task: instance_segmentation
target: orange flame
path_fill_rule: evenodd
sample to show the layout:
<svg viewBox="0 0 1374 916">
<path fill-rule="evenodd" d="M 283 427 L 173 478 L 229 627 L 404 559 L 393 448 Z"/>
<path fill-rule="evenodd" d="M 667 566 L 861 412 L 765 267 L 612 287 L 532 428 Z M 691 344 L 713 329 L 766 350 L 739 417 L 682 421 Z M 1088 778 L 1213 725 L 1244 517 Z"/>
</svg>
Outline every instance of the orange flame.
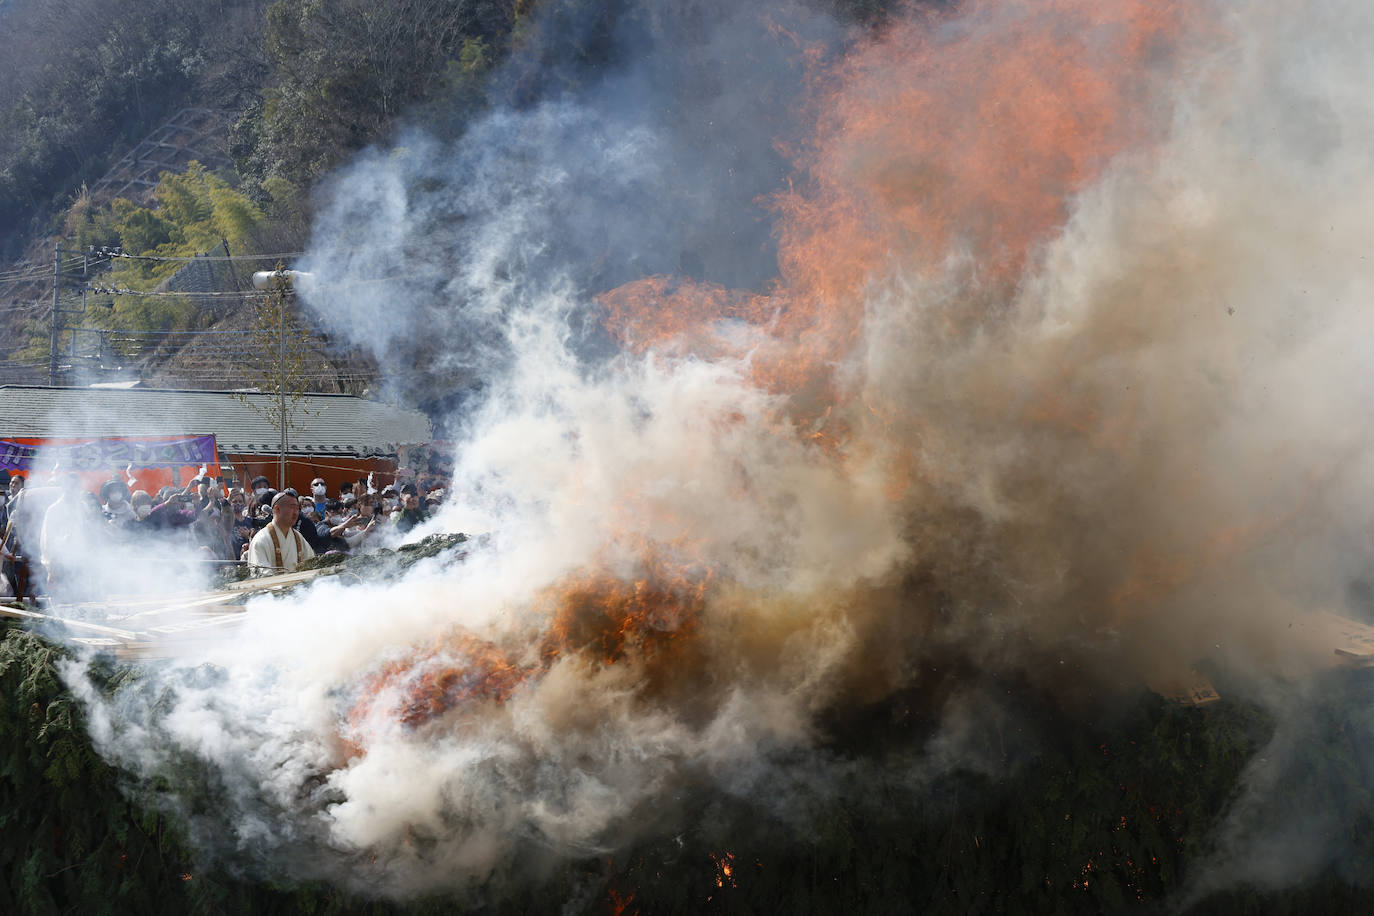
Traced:
<svg viewBox="0 0 1374 916">
<path fill-rule="evenodd" d="M 790 395 L 799 430 L 812 431 L 832 407 L 846 401 L 832 374 L 860 337 L 866 284 L 899 266 L 923 275 L 941 272 L 953 253 L 964 252 L 976 271 L 966 303 L 943 316 L 943 333 L 953 336 L 973 331 L 986 316 L 990 296 L 1010 289 L 1038 246 L 1053 236 L 1069 215 L 1073 195 L 1097 178 L 1116 154 L 1153 141 L 1149 74 L 1177 64 L 1174 37 L 1183 22 L 1183 4 L 1138 0 L 1103 3 L 1092 0 L 970 0 L 949 13 L 912 16 L 852 51 L 834 73 L 816 79 L 817 128 L 813 137 L 794 151 L 800 177 L 772 200 L 777 224 L 779 281 L 767 296 L 666 277 L 646 277 L 601 296 L 605 325 L 632 353 L 653 349 L 707 358 L 748 353 L 755 382 L 764 390 Z M 833 421 L 829 445 L 848 437 L 842 423 Z"/>
<path fill-rule="evenodd" d="M 646 277 L 600 296 L 604 324 L 629 352 L 712 359 L 746 356 L 757 387 L 789 398 L 779 435 L 797 435 L 840 461 L 875 446 L 852 440 L 851 424 L 862 422 L 874 441 L 885 441 L 892 404 L 869 404 L 857 412 L 836 373 L 859 341 L 865 316 L 865 287 L 899 269 L 932 276 L 954 269 L 968 272 L 967 294 L 936 319 L 931 331 L 953 339 L 974 332 L 1003 308 L 1021 273 L 1070 215 L 1073 198 L 1126 148 L 1144 149 L 1154 140 L 1150 75 L 1182 64 L 1174 37 L 1184 22 L 1185 4 L 1152 0 L 969 0 L 952 12 L 911 16 L 856 47 L 834 72 L 814 78 L 815 133 L 793 151 L 799 177 L 770 203 L 778 217 L 778 282 L 764 294 L 668 277 Z M 503 701 L 562 658 L 577 655 L 602 665 L 670 657 L 670 647 L 689 642 L 704 603 L 709 571 L 673 569 L 646 548 L 643 574 L 631 580 L 601 570 L 564 583 L 535 600 L 551 623 L 528 661 L 470 633 L 454 633 L 373 675 L 349 718 L 359 735 L 379 696 L 395 696 L 388 718 L 414 728 L 474 703 Z M 1045 396 L 1032 402 L 1030 420 L 1081 430 L 1108 448 L 1123 440 L 1122 429 L 1100 429 L 1093 409 Z M 912 443 L 898 444 L 888 491 L 894 499 L 906 497 L 922 467 Z M 813 49 L 801 49 L 809 63 L 820 66 Z M 963 255 L 969 267 L 958 267 L 951 255 Z"/>
<path fill-rule="evenodd" d="M 705 599 L 710 573 L 695 566 L 675 567 L 651 553 L 642 565 L 643 577 L 627 582 L 604 572 L 585 575 L 545 591 L 536 604 L 550 624 L 538 647 L 537 660 L 523 665 L 494 642 L 457 629 L 387 664 L 366 680 L 348 716 L 344 739 L 349 756 L 362 756 L 372 735 L 374 713 L 382 712 L 382 720 L 415 730 L 455 710 L 470 709 L 486 702 L 506 702 L 521 685 L 545 672 L 561 658 L 577 656 L 597 665 L 612 665 L 631 658 L 644 666 L 648 684 L 663 675 L 675 646 L 691 641 Z"/>
</svg>

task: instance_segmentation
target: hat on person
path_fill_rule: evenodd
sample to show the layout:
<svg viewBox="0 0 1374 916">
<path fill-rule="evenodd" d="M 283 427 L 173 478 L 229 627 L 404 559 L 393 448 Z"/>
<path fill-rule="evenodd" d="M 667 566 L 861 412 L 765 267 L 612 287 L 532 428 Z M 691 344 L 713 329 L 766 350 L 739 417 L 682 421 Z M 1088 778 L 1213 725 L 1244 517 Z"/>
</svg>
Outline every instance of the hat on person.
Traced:
<svg viewBox="0 0 1374 916">
<path fill-rule="evenodd" d="M 127 485 L 122 481 L 115 479 L 111 479 L 101 485 L 99 491 L 99 496 L 102 502 L 108 502 L 110 493 L 117 488 L 122 489 L 127 493 Z"/>
</svg>

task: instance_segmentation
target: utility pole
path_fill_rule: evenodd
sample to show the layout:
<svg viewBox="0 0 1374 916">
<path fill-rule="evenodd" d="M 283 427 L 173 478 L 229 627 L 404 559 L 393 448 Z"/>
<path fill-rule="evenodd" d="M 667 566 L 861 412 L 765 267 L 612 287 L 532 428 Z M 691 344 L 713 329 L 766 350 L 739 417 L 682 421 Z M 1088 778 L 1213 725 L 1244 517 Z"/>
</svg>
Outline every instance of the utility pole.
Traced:
<svg viewBox="0 0 1374 916">
<path fill-rule="evenodd" d="M 286 404 L 286 363 L 285 344 L 286 308 L 287 304 L 286 295 L 287 282 L 279 279 L 278 296 L 278 410 L 280 420 L 280 450 L 278 491 L 286 489 L 287 466 L 287 448 L 288 442 Z"/>
<path fill-rule="evenodd" d="M 49 366 L 49 387 L 56 387 L 57 381 L 58 362 L 57 357 L 59 326 L 59 298 L 61 286 L 61 258 L 63 250 L 60 244 L 56 246 L 54 266 L 54 285 L 51 315 Z"/>
<path fill-rule="evenodd" d="M 64 275 L 62 267 L 62 258 L 64 251 L 60 244 L 55 247 L 54 276 L 54 284 L 51 313 L 49 364 L 48 380 L 50 388 L 58 385 L 59 369 L 59 341 L 61 331 L 72 331 L 72 357 L 76 355 L 76 332 L 84 329 L 62 324 L 64 316 L 80 316 L 85 314 L 87 289 L 86 284 L 89 278 L 90 262 L 89 252 L 82 252 L 83 258 L 80 275 Z M 64 278 L 78 284 L 81 292 L 81 308 L 63 308 L 61 302 L 62 285 Z"/>
</svg>

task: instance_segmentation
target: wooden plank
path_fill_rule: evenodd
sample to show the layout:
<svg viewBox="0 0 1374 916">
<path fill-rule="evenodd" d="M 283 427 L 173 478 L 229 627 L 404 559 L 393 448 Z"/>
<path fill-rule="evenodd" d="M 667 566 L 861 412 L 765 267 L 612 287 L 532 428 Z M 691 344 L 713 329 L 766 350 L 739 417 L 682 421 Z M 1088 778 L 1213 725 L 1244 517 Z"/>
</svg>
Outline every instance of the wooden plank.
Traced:
<svg viewBox="0 0 1374 916">
<path fill-rule="evenodd" d="M 22 619 L 37 623 L 40 622 L 60 625 L 72 629 L 95 632 L 123 640 L 132 640 L 138 636 L 134 631 L 101 625 L 82 620 L 51 613 L 47 614 L 17 608 L 6 605 L 0 608 L 0 615 L 14 619 Z"/>
<path fill-rule="evenodd" d="M 212 617 L 149 628 L 150 633 L 170 635 L 212 628 L 241 623 L 244 615 L 238 614 L 227 614 Z"/>
<path fill-rule="evenodd" d="M 0 616 L 7 617 L 13 619 L 46 619 L 47 615 L 11 605 L 0 605 Z"/>
<path fill-rule="evenodd" d="M 242 593 L 212 593 L 188 600 L 177 600 L 134 612 L 124 619 L 131 620 L 182 612 L 199 611 L 207 612 L 211 611 L 218 612 L 228 605 L 234 605 L 243 611 L 242 601 L 244 597 Z"/>
<path fill-rule="evenodd" d="M 248 592 L 267 591 L 304 582 L 317 577 L 323 573 L 330 572 L 332 568 L 319 568 L 315 569 L 269 575 L 247 579 L 237 582 L 229 583 L 223 586 L 224 590 L 239 592 Z"/>
<path fill-rule="evenodd" d="M 77 644 L 96 649 L 112 649 L 117 650 L 122 647 L 133 645 L 129 641 L 105 637 L 75 637 L 71 641 Z"/>
</svg>

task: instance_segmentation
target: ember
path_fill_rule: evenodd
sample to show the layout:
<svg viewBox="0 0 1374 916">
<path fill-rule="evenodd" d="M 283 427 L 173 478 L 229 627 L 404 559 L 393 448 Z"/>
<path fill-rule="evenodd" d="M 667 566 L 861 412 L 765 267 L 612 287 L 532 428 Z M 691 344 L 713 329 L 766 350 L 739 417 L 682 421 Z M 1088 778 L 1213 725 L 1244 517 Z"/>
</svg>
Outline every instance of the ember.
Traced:
<svg viewBox="0 0 1374 916">
<path fill-rule="evenodd" d="M 727 852 L 719 855 L 712 855 L 711 857 L 717 872 L 715 882 L 717 888 L 738 887 L 734 874 L 734 857 L 732 853 Z"/>
</svg>

